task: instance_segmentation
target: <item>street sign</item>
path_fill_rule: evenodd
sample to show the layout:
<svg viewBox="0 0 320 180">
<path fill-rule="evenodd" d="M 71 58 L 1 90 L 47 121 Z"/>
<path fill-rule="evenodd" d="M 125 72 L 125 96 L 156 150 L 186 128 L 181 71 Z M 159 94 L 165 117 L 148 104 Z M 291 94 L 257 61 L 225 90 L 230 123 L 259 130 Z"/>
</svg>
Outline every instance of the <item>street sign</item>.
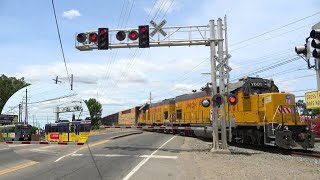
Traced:
<svg viewBox="0 0 320 180">
<path fill-rule="evenodd" d="M 320 108 L 320 91 L 314 91 L 310 92 L 306 92 L 305 95 L 306 108 L 309 109 L 316 109 Z"/>
<path fill-rule="evenodd" d="M 150 24 L 155 28 L 150 34 L 151 38 L 152 37 L 158 32 L 159 32 L 164 36 L 168 35 L 167 34 L 165 31 L 164 32 L 162 28 L 166 23 L 168 21 L 164 20 L 158 25 L 152 20 L 151 19 Z"/>
<path fill-rule="evenodd" d="M 229 74 L 223 74 L 222 76 L 218 75 L 216 75 L 216 78 L 229 78 Z"/>
</svg>

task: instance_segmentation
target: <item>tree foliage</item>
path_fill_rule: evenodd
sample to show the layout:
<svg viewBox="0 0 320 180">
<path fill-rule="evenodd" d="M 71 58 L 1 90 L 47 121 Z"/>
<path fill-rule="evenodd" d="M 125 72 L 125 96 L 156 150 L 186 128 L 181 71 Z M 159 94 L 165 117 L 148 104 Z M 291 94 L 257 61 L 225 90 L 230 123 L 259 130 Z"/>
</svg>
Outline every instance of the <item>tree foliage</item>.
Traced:
<svg viewBox="0 0 320 180">
<path fill-rule="evenodd" d="M 91 122 L 92 128 L 98 128 L 101 124 L 102 107 L 101 103 L 94 98 L 90 98 L 89 100 L 85 100 L 85 102 L 89 110 L 91 118 Z"/>
<path fill-rule="evenodd" d="M 3 74 L 0 77 L 0 112 L 2 112 L 2 110 L 5 104 L 11 96 L 19 90 L 29 85 L 25 82 L 24 78 L 18 79 L 14 77 L 8 77 Z"/>
</svg>

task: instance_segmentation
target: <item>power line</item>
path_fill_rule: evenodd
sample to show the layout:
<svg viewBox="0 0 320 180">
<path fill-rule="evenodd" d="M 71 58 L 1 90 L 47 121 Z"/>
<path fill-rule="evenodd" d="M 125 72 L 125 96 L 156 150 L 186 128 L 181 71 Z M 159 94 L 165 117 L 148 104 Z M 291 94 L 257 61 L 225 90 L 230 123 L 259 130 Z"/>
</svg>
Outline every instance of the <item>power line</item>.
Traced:
<svg viewBox="0 0 320 180">
<path fill-rule="evenodd" d="M 50 1 L 52 2 L 52 6 L 55 19 L 56 26 L 58 34 L 60 44 L 61 50 L 63 57 L 65 67 L 69 82 L 70 84 L 70 81 L 71 83 L 69 74 L 66 61 L 65 57 L 62 43 L 60 33 L 58 24 L 55 10 L 54 1 L 55 0 Z"/>
<path fill-rule="evenodd" d="M 278 30 L 291 25 L 304 20 L 317 15 L 320 14 L 320 10 L 319 12 L 317 12 L 313 14 L 297 20 L 282 26 L 268 31 L 252 37 L 241 41 L 233 44 L 229 46 L 234 46 L 238 44 L 242 44 L 241 43 L 249 41 L 256 38 L 264 35 Z"/>
</svg>

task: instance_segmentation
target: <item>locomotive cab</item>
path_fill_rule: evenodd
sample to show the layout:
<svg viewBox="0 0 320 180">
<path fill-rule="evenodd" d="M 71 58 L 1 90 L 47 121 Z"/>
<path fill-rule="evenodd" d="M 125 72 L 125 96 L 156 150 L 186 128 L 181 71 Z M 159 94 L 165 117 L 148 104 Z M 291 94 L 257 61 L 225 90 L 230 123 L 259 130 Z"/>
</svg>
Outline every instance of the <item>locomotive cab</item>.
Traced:
<svg viewBox="0 0 320 180">
<path fill-rule="evenodd" d="M 288 149 L 299 147 L 305 149 L 314 147 L 314 133 L 308 130 L 307 125 L 301 121 L 295 105 L 295 97 L 293 94 L 280 92 L 272 80 L 251 77 L 242 79 L 238 83 L 238 87 L 233 90 L 234 93 L 238 95 L 239 101 L 237 105 L 233 109 L 232 115 L 235 117 L 237 126 L 236 130 L 235 139 L 239 140 L 243 143 L 270 145 Z"/>
</svg>

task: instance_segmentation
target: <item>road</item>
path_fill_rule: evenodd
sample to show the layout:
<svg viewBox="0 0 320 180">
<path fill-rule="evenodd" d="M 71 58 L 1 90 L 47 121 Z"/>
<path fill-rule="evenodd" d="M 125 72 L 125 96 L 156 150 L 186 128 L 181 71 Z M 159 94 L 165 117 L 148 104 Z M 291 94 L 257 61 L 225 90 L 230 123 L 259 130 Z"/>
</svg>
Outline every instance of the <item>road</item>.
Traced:
<svg viewBox="0 0 320 180">
<path fill-rule="evenodd" d="M 180 147 L 183 143 L 184 137 L 158 133 L 145 132 L 139 134 L 113 139 L 111 137 L 125 133 L 126 132 L 108 133 L 89 137 L 88 142 L 89 146 L 72 146 L 50 145 L 13 145 L 10 147 L 28 162 L 36 162 L 35 164 L 4 174 L 0 178 L 8 180 L 13 179 L 91 179 L 113 179 L 111 180 L 124 179 L 138 180 L 145 179 L 176 179 L 176 174 L 177 168 L 176 161 L 178 157 L 178 153 L 181 151 Z"/>
</svg>

